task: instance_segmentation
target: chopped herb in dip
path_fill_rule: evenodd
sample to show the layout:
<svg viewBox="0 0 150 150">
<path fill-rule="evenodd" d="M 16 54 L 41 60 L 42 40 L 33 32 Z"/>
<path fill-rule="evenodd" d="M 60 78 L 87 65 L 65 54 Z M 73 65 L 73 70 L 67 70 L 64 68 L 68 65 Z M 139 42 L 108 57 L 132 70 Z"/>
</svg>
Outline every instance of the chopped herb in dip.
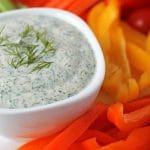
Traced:
<svg viewBox="0 0 150 150">
<path fill-rule="evenodd" d="M 23 108 L 49 104 L 61 100 L 63 100 L 80 92 L 91 80 L 95 70 L 95 60 L 93 52 L 86 38 L 75 27 L 68 23 L 60 19 L 48 16 L 38 15 L 37 14 L 31 15 L 13 15 L 1 18 L 0 27 L 0 107 L 5 108 Z"/>
</svg>

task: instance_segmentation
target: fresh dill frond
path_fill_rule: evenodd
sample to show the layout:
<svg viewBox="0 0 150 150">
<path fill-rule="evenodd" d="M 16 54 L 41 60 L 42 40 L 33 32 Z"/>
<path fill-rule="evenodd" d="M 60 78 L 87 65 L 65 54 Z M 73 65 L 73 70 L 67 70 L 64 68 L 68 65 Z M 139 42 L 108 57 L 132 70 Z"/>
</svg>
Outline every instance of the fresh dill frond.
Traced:
<svg viewBox="0 0 150 150">
<path fill-rule="evenodd" d="M 20 36 L 23 38 L 27 37 L 29 33 L 33 32 L 33 27 L 29 25 L 26 25 L 24 30 L 20 33 Z"/>
<path fill-rule="evenodd" d="M 49 68 L 50 66 L 53 62 L 42 61 L 38 63 L 32 70 L 32 72 L 38 71 L 36 72 L 38 72 L 44 68 Z"/>
<path fill-rule="evenodd" d="M 20 63 L 24 60 L 20 59 L 22 60 L 15 58 L 13 58 L 10 62 L 9 64 L 11 64 L 9 65 L 16 69 L 20 67 L 22 63 Z"/>
<path fill-rule="evenodd" d="M 5 24 L 0 30 L 0 35 L 1 35 L 5 28 Z"/>
<path fill-rule="evenodd" d="M 48 62 L 44 60 L 44 57 L 47 56 L 48 53 L 54 53 L 56 50 L 53 45 L 53 44 L 47 37 L 45 32 L 36 31 L 32 26 L 28 25 L 27 25 L 23 31 L 19 34 L 20 38 L 20 41 L 18 42 L 11 42 L 8 40 L 4 40 L 5 42 L 0 42 L 0 45 L 7 54 L 10 55 L 11 60 L 9 63 L 9 65 L 16 69 L 22 66 L 27 66 L 27 67 L 32 65 L 33 67 L 32 72 L 35 71 L 39 71 L 50 66 L 52 62 Z M 26 39 L 30 39 L 33 38 L 33 41 L 37 41 L 38 42 L 33 44 L 32 41 Z M 40 50 L 37 48 L 41 46 L 41 45 L 43 46 L 42 50 Z M 0 33 L 4 30 L 2 29 L 1 28 Z M 1 38 L 1 35 L 0 37 Z M 0 40 L 1 41 L 1 39 Z"/>
<path fill-rule="evenodd" d="M 47 39 L 43 39 L 45 40 L 42 40 L 42 42 L 44 46 L 44 48 L 42 52 L 44 53 L 55 52 L 55 48 L 53 47 L 52 42 Z"/>
<path fill-rule="evenodd" d="M 31 46 L 27 46 L 26 49 L 25 53 L 27 57 L 27 64 L 29 65 L 34 63 L 37 62 L 38 58 L 39 59 L 38 53 L 37 55 L 37 50 L 36 49 L 37 45 L 33 45 Z"/>
<path fill-rule="evenodd" d="M 4 36 L 2 36 L 2 32 L 4 31 L 5 27 L 4 25 L 0 30 L 0 45 L 4 40 L 8 39 Z"/>
</svg>

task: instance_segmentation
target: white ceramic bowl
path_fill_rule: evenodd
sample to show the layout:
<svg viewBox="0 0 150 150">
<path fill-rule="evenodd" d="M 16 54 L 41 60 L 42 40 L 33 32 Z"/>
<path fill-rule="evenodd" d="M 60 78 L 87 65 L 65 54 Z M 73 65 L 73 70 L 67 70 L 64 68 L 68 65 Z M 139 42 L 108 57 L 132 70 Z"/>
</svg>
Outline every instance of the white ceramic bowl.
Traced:
<svg viewBox="0 0 150 150">
<path fill-rule="evenodd" d="M 74 96 L 61 101 L 56 102 L 48 105 L 43 106 L 39 106 L 31 108 L 15 109 L 6 109 L 0 108 L 0 134 L 4 136 L 11 137 L 21 137 L 34 138 L 46 135 L 51 134 L 60 130 L 66 126 L 69 123 L 78 117 L 89 109 L 94 102 L 103 81 L 105 72 L 105 67 L 104 58 L 100 47 L 95 37 L 92 32 L 89 28 L 84 21 L 83 21 L 78 17 L 68 12 L 56 9 L 47 9 L 36 8 L 32 9 L 26 9 L 18 10 L 0 14 L 0 19 L 3 17 L 10 16 L 14 14 L 45 14 L 48 16 L 53 16 L 57 18 L 61 19 L 76 27 L 87 39 L 93 50 L 95 56 L 96 62 L 96 70 L 90 83 L 84 89 Z"/>
</svg>

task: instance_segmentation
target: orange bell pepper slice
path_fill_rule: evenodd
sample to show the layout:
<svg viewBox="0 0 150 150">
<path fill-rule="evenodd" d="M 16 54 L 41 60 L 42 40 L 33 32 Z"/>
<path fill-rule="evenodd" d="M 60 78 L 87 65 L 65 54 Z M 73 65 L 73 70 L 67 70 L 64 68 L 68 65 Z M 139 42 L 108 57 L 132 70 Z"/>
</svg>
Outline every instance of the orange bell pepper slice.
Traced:
<svg viewBox="0 0 150 150">
<path fill-rule="evenodd" d="M 148 124 L 149 122 L 150 124 L 150 105 L 145 106 L 132 112 L 125 114 L 123 114 L 123 104 L 119 103 L 117 103 L 113 105 L 108 108 L 108 113 L 107 115 L 109 120 L 113 123 L 122 131 L 131 131 L 131 130 L 136 128 L 141 127 Z"/>
</svg>

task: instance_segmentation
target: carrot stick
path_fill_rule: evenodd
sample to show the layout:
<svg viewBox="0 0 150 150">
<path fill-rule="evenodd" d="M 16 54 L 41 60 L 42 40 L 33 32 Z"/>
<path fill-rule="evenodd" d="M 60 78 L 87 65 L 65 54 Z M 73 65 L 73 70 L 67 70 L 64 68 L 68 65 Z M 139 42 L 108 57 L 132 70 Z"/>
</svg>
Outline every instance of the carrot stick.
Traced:
<svg viewBox="0 0 150 150">
<path fill-rule="evenodd" d="M 108 120 L 107 115 L 107 108 L 106 110 L 102 112 L 99 116 L 90 127 L 91 129 L 102 130 L 100 131 L 105 131 L 115 126 Z"/>
<path fill-rule="evenodd" d="M 150 126 L 148 126 L 146 127 L 140 128 L 135 130 L 131 132 L 127 139 L 125 140 L 118 141 L 108 145 L 100 148 L 101 149 L 96 149 L 99 150 L 149 150 L 150 148 L 150 143 L 149 145 L 150 140 L 150 136 L 149 138 L 150 132 Z"/>
<path fill-rule="evenodd" d="M 83 148 L 82 144 L 79 142 L 77 142 L 73 144 L 66 150 L 85 150 L 85 148 Z"/>
<path fill-rule="evenodd" d="M 90 126 L 95 120 L 107 107 L 105 105 L 101 104 L 98 104 L 95 106 L 88 112 L 75 121 L 62 132 L 51 142 L 42 150 L 65 150 L 77 140 Z"/>
<path fill-rule="evenodd" d="M 115 104 L 109 107 L 107 117 L 108 115 L 108 119 L 113 123 L 122 131 L 131 131 L 132 129 L 140 127 L 146 125 L 150 123 L 150 105 L 148 105 L 139 109 L 136 110 L 127 114 L 123 114 L 123 104 L 119 103 L 118 103 L 116 104 Z"/>
<path fill-rule="evenodd" d="M 88 139 L 84 141 L 81 143 L 83 148 L 86 150 L 95 150 L 101 147 L 100 146 L 97 142 L 96 139 L 97 138 L 92 138 Z"/>
<path fill-rule="evenodd" d="M 127 113 L 133 111 L 134 111 L 147 105 L 150 105 L 150 97 L 145 97 L 147 98 L 142 98 L 138 100 L 135 100 L 135 101 L 124 104 L 124 111 Z"/>
<path fill-rule="evenodd" d="M 24 4 L 31 7 L 39 7 L 46 3 L 48 0 L 16 0 L 19 1 Z"/>
<path fill-rule="evenodd" d="M 67 9 L 67 7 L 68 7 L 76 0 L 57 0 L 53 1 L 50 1 L 45 4 L 44 7 L 51 7 L 63 9 Z"/>
<path fill-rule="evenodd" d="M 72 12 L 78 15 L 82 14 L 82 13 L 93 5 L 97 2 L 99 1 L 97 0 L 75 0 L 73 4 L 68 7 L 67 10 Z"/>
<path fill-rule="evenodd" d="M 104 132 L 92 129 L 90 129 L 86 131 L 78 140 L 78 141 L 82 141 L 86 140 L 90 138 L 96 138 L 97 142 L 102 145 L 105 145 L 115 141 L 115 139 L 111 136 L 108 134 Z"/>
<path fill-rule="evenodd" d="M 71 4 L 72 6 L 72 3 L 76 0 L 62 0 L 61 4 L 60 2 L 58 6 L 57 4 L 57 8 L 63 9 L 67 9 L 67 6 L 68 8 Z"/>
<path fill-rule="evenodd" d="M 58 135 L 58 133 L 50 136 L 40 138 L 27 143 L 28 144 L 25 144 L 16 150 L 40 150 L 44 148 L 48 143 Z"/>
<path fill-rule="evenodd" d="M 113 129 L 108 129 L 110 130 L 106 131 L 106 133 L 117 140 L 121 140 L 126 139 L 129 133 L 127 132 L 120 131 L 120 130 L 116 128 L 111 128 Z"/>
<path fill-rule="evenodd" d="M 43 6 L 50 7 L 57 7 L 61 2 L 62 4 L 62 0 L 50 0 L 52 1 L 47 1 L 47 3 Z"/>
</svg>

